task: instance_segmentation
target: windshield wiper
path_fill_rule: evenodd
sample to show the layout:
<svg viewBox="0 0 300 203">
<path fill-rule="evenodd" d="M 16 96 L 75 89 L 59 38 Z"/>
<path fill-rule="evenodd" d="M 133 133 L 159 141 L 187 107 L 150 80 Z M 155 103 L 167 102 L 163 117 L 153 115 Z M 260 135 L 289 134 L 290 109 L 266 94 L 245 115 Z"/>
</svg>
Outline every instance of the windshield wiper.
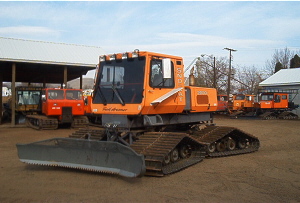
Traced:
<svg viewBox="0 0 300 203">
<path fill-rule="evenodd" d="M 101 90 L 100 85 L 99 87 L 98 85 L 97 90 L 99 90 L 100 94 L 100 97 L 103 102 L 104 105 L 107 105 L 107 101 L 102 91 Z M 96 96 L 96 95 L 95 94 L 95 96 Z"/>
<path fill-rule="evenodd" d="M 124 107 L 125 103 L 118 91 L 113 84 L 111 87 L 113 91 L 122 105 L 123 105 Z"/>
</svg>

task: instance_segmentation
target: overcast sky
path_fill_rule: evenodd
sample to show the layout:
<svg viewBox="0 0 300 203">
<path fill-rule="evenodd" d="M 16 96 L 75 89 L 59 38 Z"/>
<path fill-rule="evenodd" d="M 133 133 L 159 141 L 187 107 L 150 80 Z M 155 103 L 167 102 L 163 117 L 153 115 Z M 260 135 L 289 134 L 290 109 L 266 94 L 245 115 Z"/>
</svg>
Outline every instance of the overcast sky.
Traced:
<svg viewBox="0 0 300 203">
<path fill-rule="evenodd" d="M 271 59 L 275 49 L 282 49 L 286 47 L 293 51 L 300 51 L 300 2 L 296 1 L 255 2 L 249 1 L 232 2 L 218 1 L 211 2 L 203 1 L 163 1 L 150 1 L 146 2 L 136 1 L 123 1 L 119 2 L 111 1 L 69 2 L 4 2 L 0 1 L 0 37 L 6 37 L 66 43 L 96 46 L 103 48 L 106 53 L 114 53 L 130 51 L 136 49 L 181 56 L 184 58 L 187 67 L 194 58 L 202 54 L 213 55 L 217 57 L 229 57 L 229 52 L 222 49 L 226 47 L 238 50 L 233 55 L 233 66 L 245 66 L 263 68 L 266 61 Z"/>
</svg>

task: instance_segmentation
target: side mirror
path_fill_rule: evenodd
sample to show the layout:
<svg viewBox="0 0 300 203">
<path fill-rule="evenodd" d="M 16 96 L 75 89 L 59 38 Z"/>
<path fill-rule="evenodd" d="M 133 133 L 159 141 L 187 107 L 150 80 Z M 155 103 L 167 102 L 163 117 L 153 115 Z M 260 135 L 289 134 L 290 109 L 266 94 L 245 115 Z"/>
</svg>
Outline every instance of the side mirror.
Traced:
<svg viewBox="0 0 300 203">
<path fill-rule="evenodd" d="M 171 60 L 168 58 L 166 58 L 162 60 L 163 76 L 164 79 L 170 78 L 172 77 L 171 68 Z"/>
<path fill-rule="evenodd" d="M 46 101 L 46 95 L 42 95 L 41 99 L 42 97 L 42 101 Z"/>
<path fill-rule="evenodd" d="M 88 104 L 88 98 L 86 97 L 84 97 L 84 105 L 87 106 Z"/>
</svg>

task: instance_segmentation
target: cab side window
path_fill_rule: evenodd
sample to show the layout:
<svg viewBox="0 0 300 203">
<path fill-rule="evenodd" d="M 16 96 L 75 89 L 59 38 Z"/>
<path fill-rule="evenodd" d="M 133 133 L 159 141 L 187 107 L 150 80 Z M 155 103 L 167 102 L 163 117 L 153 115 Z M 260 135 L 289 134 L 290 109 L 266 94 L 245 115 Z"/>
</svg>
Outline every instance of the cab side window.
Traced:
<svg viewBox="0 0 300 203">
<path fill-rule="evenodd" d="M 280 96 L 281 95 L 276 95 L 275 100 L 275 101 L 273 102 L 278 103 L 281 101 Z"/>
<path fill-rule="evenodd" d="M 171 63 L 171 78 L 163 78 L 163 71 L 162 64 L 162 60 L 158 59 L 152 59 L 151 63 L 150 82 L 150 86 L 154 88 L 173 88 L 174 86 L 174 65 L 172 61 Z"/>
</svg>

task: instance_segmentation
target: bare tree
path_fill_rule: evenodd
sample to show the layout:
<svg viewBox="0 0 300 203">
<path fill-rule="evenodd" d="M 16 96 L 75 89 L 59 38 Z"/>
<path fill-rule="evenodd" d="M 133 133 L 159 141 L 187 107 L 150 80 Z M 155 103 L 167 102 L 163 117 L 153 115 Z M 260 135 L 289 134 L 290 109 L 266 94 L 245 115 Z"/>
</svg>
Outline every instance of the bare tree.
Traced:
<svg viewBox="0 0 300 203">
<path fill-rule="evenodd" d="M 238 69 L 237 70 L 235 77 L 236 91 L 239 92 L 243 92 L 247 94 L 256 94 L 258 90 L 259 84 L 259 83 L 263 81 L 266 77 L 262 71 L 253 66 L 254 67 L 247 67 L 245 66 Z"/>
<path fill-rule="evenodd" d="M 214 55 L 206 56 L 202 55 L 195 63 L 195 70 L 196 84 L 197 86 L 212 87 L 213 87 L 215 83 L 218 93 L 221 94 L 226 93 L 227 87 L 227 73 L 228 65 L 227 67 L 228 62 L 226 58 L 222 57 L 218 58 L 213 56 Z"/>
<path fill-rule="evenodd" d="M 266 73 L 270 76 L 274 74 L 275 73 L 275 69 L 276 65 L 278 62 L 282 64 L 282 68 L 285 69 L 289 68 L 290 66 L 290 61 L 293 57 L 296 54 L 294 53 L 296 52 L 292 51 L 286 47 L 287 48 L 281 49 L 275 49 L 275 51 L 273 55 L 271 60 L 267 60 L 265 65 L 265 69 L 264 69 Z"/>
</svg>

